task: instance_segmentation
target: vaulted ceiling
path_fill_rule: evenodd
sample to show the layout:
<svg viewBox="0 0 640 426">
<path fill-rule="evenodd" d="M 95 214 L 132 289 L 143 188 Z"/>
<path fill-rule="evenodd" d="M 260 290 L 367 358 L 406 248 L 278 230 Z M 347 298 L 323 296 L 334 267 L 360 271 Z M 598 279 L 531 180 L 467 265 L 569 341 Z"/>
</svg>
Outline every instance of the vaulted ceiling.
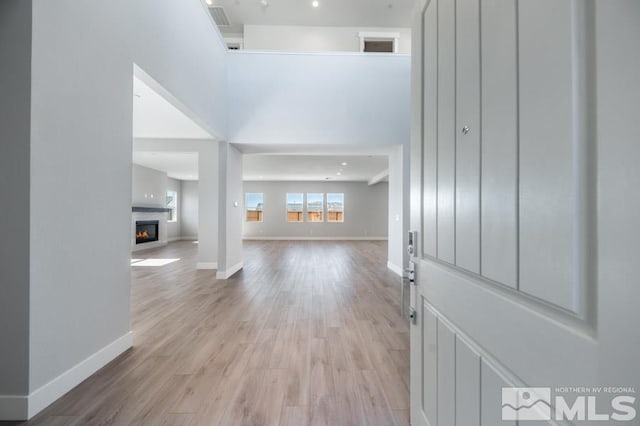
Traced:
<svg viewBox="0 0 640 426">
<path fill-rule="evenodd" d="M 209 0 L 210 5 L 222 7 L 229 20 L 231 27 L 221 27 L 222 32 L 240 32 L 243 24 L 272 25 L 335 26 L 374 27 L 409 27 L 411 14 L 416 0 L 317 0 L 317 7 L 313 6 L 313 0 Z"/>
</svg>

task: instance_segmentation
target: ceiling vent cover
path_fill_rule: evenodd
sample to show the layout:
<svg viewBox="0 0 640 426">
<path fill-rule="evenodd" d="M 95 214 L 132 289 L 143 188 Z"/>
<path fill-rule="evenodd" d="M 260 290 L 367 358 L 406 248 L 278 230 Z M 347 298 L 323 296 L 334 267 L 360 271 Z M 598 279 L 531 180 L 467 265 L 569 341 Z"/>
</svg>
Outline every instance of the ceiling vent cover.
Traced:
<svg viewBox="0 0 640 426">
<path fill-rule="evenodd" d="M 223 7 L 219 6 L 209 6 L 209 12 L 213 19 L 218 26 L 229 26 L 230 24 L 227 16 L 225 12 Z"/>
</svg>

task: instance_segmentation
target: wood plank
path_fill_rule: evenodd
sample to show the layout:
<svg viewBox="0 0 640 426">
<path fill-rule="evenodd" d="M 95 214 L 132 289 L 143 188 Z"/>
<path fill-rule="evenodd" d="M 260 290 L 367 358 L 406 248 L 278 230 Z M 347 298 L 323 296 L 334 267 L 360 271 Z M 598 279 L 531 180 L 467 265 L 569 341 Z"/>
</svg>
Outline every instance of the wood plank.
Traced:
<svg viewBox="0 0 640 426">
<path fill-rule="evenodd" d="M 170 425 L 269 424 L 278 425 L 401 424 L 408 408 L 408 351 L 391 349 L 407 347 L 408 323 L 400 317 L 397 293 L 397 276 L 386 269 L 387 242 L 270 242 L 245 242 L 245 269 L 233 280 L 216 281 L 214 272 L 195 270 L 197 248 L 190 242 L 175 242 L 161 248 L 136 253 L 136 257 L 181 259 L 162 267 L 133 267 L 131 292 L 132 326 L 137 344 L 24 425 L 147 424 Z"/>
</svg>

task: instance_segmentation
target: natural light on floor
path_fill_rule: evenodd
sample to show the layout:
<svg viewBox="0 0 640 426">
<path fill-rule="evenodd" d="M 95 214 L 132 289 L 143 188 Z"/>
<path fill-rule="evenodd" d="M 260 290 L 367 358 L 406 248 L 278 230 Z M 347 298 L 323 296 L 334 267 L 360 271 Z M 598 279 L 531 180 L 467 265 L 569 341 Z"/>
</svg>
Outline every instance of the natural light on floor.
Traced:
<svg viewBox="0 0 640 426">
<path fill-rule="evenodd" d="M 131 266 L 155 266 L 153 267 L 163 266 L 181 260 L 178 258 L 173 259 L 131 259 Z"/>
</svg>

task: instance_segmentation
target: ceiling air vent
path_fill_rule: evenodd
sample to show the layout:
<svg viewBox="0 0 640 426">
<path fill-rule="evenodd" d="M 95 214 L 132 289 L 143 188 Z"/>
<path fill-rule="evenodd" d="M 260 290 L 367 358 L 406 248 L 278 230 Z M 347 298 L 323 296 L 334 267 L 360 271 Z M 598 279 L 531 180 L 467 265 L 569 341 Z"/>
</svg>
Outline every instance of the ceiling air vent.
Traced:
<svg viewBox="0 0 640 426">
<path fill-rule="evenodd" d="M 230 24 L 227 16 L 225 12 L 223 7 L 219 6 L 209 6 L 209 12 L 217 25 L 220 26 L 229 26 Z"/>
</svg>

